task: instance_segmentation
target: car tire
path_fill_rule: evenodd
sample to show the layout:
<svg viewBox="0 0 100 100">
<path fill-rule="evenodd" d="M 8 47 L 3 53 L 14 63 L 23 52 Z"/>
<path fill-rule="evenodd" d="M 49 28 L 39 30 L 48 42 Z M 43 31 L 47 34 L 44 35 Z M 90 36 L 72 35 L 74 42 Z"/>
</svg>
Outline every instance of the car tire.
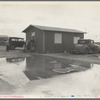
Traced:
<svg viewBox="0 0 100 100">
<path fill-rule="evenodd" d="M 96 48 L 95 53 L 100 53 L 100 52 L 99 48 Z"/>
<path fill-rule="evenodd" d="M 15 50 L 15 46 L 13 45 L 11 45 L 10 48 L 11 50 Z"/>
<path fill-rule="evenodd" d="M 88 48 L 84 48 L 83 53 L 84 54 L 89 54 L 89 49 Z"/>
</svg>

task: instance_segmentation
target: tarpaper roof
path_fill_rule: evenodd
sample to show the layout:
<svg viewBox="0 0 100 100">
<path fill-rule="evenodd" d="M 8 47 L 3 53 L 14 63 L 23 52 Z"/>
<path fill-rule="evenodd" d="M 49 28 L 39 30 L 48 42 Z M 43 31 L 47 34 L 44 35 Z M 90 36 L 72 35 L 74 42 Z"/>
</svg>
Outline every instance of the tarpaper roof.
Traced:
<svg viewBox="0 0 100 100">
<path fill-rule="evenodd" d="M 40 30 L 53 31 L 65 32 L 78 33 L 87 33 L 85 32 L 84 32 L 74 29 L 63 28 L 53 27 L 46 26 L 34 25 L 30 25 L 24 30 L 22 31 L 26 33 L 29 29 L 30 31 L 30 28 L 35 27 L 40 29 Z"/>
</svg>

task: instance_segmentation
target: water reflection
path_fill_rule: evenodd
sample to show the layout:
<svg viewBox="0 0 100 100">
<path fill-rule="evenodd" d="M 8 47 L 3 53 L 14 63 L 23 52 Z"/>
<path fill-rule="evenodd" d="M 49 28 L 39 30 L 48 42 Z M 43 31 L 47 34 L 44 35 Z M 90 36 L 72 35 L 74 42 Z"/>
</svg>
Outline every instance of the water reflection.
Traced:
<svg viewBox="0 0 100 100">
<path fill-rule="evenodd" d="M 20 58 L 16 57 L 18 58 L 0 58 L 0 78 L 7 81 L 9 84 L 12 84 L 17 87 L 21 86 L 27 83 L 29 80 L 23 72 L 25 70 L 26 66 L 26 62 L 25 58 L 18 57 Z M 0 82 L 1 86 L 2 86 L 1 80 Z"/>
<path fill-rule="evenodd" d="M 30 80 L 35 80 L 43 78 L 50 78 L 57 75 L 64 74 L 72 73 L 73 72 L 77 72 L 84 71 L 92 67 L 94 65 L 90 63 L 85 63 L 73 61 L 60 59 L 48 57 L 40 56 L 33 56 L 35 57 L 30 57 L 26 58 L 26 68 L 24 72 L 25 74 L 29 79 Z"/>
<path fill-rule="evenodd" d="M 46 59 L 42 56 L 36 56 L 32 57 L 26 58 L 26 68 L 25 72 L 24 72 L 27 77 L 31 80 L 33 80 L 43 78 L 49 78 L 54 75 L 54 72 L 52 71 L 53 67 L 53 64 L 49 63 L 51 61 L 47 59 Z"/>
<path fill-rule="evenodd" d="M 22 57 L 19 57 L 15 58 L 6 58 L 6 61 L 10 63 L 21 62 L 25 60 L 26 59 Z"/>
</svg>

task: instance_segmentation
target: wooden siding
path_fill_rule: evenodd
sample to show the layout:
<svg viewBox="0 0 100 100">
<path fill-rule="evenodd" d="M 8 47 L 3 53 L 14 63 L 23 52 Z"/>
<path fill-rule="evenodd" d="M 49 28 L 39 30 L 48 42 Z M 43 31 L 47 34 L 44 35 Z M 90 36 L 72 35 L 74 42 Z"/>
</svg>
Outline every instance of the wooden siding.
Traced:
<svg viewBox="0 0 100 100">
<path fill-rule="evenodd" d="M 73 37 L 72 33 L 63 33 L 63 38 L 62 36 L 63 40 L 63 47 L 64 51 L 68 51 L 66 52 L 70 51 L 70 50 L 73 46 Z"/>
<path fill-rule="evenodd" d="M 76 36 L 77 38 L 77 36 L 81 38 L 84 38 L 84 34 L 82 33 L 71 33 L 65 32 L 51 31 L 44 31 L 39 29 L 35 27 L 33 28 L 34 27 L 30 28 L 26 34 L 26 41 L 30 40 L 31 38 L 32 31 L 33 32 L 35 32 L 35 39 L 36 51 L 42 53 L 61 53 L 65 51 L 69 51 L 68 52 L 73 49 L 74 45 L 73 41 L 74 43 L 74 36 Z M 57 33 L 61 33 L 62 35 L 62 42 L 60 45 L 59 43 L 57 44 L 54 43 L 54 34 Z"/>
<path fill-rule="evenodd" d="M 56 32 L 46 31 L 45 32 L 45 52 L 53 53 L 54 52 L 63 52 L 63 45 L 61 44 L 55 44 L 54 41 L 54 33 Z M 57 31 L 57 33 L 58 33 L 58 32 Z"/>
<path fill-rule="evenodd" d="M 62 36 L 62 43 L 60 44 L 55 44 L 54 41 L 54 34 L 57 33 L 62 33 L 60 32 L 55 32 L 49 31 L 45 31 L 45 52 L 50 53 L 55 53 L 53 52 L 60 53 L 66 51 L 68 52 L 74 48 L 74 46 L 73 41 L 74 43 L 73 39 L 74 41 L 74 36 L 80 36 L 78 37 L 83 38 L 84 34 L 76 33 L 64 33 L 63 31 Z"/>
<path fill-rule="evenodd" d="M 31 38 L 32 31 L 33 32 L 35 32 L 35 41 L 36 51 L 39 52 L 43 52 L 43 31 L 42 30 L 35 28 L 33 28 L 29 30 L 26 34 L 26 41 L 30 40 Z"/>
</svg>

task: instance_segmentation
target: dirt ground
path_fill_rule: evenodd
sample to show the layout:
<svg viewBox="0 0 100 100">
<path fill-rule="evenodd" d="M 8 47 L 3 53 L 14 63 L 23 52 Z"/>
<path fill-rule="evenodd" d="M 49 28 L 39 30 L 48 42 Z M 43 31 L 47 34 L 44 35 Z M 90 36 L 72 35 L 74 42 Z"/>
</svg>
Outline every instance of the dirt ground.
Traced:
<svg viewBox="0 0 100 100">
<path fill-rule="evenodd" d="M 4 51 L 0 52 L 0 58 L 6 58 L 21 57 L 29 57 L 35 55 L 41 55 L 53 57 L 64 59 L 68 60 L 66 59 L 72 60 L 84 62 L 87 62 L 96 64 L 100 64 L 100 54 L 89 54 L 85 55 L 81 54 L 70 54 L 62 53 L 48 54 L 33 53 L 31 53 L 27 52 L 27 53 L 22 50 L 24 49 L 18 49 L 14 50 L 10 50 L 9 52 Z"/>
<path fill-rule="evenodd" d="M 65 98 L 69 98 L 73 96 L 73 95 L 77 98 L 96 97 L 100 97 L 100 89 L 99 85 L 100 81 L 100 54 L 90 54 L 86 55 L 78 54 L 67 54 L 63 53 L 49 54 L 29 53 L 23 52 L 23 49 L 18 49 L 14 50 L 10 50 L 9 52 L 4 51 L 0 52 L 0 78 L 0 97 L 1 99 L 2 95 L 7 96 L 5 95 L 17 96 L 15 95 L 23 96 L 23 98 L 33 97 L 34 98 L 40 97 L 43 98 L 56 97 L 60 98 L 61 97 Z M 27 58 L 18 62 L 8 62 L 10 61 L 5 58 L 16 58 L 19 57 L 23 57 L 22 58 L 26 57 Z M 58 81 L 59 79 L 59 83 Z"/>
</svg>

